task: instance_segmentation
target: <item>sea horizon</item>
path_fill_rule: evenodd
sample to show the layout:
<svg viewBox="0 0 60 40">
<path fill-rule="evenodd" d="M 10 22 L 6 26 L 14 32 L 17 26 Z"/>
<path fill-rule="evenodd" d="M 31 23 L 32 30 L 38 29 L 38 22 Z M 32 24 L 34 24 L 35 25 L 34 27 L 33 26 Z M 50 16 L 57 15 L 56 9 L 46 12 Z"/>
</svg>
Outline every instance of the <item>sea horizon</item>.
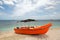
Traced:
<svg viewBox="0 0 60 40">
<path fill-rule="evenodd" d="M 15 27 L 28 26 L 40 26 L 44 25 L 48 23 L 52 23 L 52 27 L 50 28 L 60 28 L 60 20 L 41 20 L 29 22 L 20 22 L 20 20 L 0 20 L 0 31 L 5 31 L 14 30 Z"/>
</svg>

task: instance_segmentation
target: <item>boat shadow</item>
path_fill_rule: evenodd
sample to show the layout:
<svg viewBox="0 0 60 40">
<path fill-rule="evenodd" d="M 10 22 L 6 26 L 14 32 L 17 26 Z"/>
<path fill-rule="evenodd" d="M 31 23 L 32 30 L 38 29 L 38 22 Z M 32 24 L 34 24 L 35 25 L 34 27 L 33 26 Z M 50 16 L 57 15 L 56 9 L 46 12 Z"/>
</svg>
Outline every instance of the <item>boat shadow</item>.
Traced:
<svg viewBox="0 0 60 40">
<path fill-rule="evenodd" d="M 27 39 L 32 40 L 47 40 L 48 36 L 49 35 L 43 34 L 41 35 L 27 35 L 25 36 L 25 40 L 29 40 Z"/>
</svg>

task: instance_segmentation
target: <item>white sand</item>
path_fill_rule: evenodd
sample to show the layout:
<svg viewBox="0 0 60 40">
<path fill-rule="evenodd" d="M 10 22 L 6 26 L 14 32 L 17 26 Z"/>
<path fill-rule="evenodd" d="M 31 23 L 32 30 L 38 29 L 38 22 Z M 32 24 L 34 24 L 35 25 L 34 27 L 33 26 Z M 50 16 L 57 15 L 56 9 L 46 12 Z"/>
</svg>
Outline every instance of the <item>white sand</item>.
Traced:
<svg viewBox="0 0 60 40">
<path fill-rule="evenodd" d="M 60 40 L 60 29 L 51 29 L 44 35 L 28 35 L 16 34 L 13 32 L 0 32 L 0 40 Z"/>
</svg>

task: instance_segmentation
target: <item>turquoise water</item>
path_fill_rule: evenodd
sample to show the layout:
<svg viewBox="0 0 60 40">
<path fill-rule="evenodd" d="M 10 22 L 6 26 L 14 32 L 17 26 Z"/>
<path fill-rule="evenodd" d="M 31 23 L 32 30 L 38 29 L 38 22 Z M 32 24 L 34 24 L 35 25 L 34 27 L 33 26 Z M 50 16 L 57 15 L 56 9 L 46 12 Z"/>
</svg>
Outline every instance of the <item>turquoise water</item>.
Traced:
<svg viewBox="0 0 60 40">
<path fill-rule="evenodd" d="M 18 21 L 17 23 L 17 20 L 0 20 L 0 31 L 6 31 L 13 30 L 15 26 L 16 27 L 27 26 L 38 26 L 46 24 L 50 22 L 53 24 L 51 28 L 56 28 L 60 27 L 60 21 L 50 21 L 46 20 L 44 21 L 40 20 L 40 21 L 28 22 L 24 22 L 26 23 Z"/>
</svg>

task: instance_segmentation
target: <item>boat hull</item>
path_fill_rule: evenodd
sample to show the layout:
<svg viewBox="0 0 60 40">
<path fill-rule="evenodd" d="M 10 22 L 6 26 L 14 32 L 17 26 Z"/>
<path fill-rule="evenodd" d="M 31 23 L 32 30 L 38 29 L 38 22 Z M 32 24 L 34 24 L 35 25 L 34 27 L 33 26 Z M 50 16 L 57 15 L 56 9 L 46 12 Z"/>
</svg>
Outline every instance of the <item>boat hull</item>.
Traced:
<svg viewBox="0 0 60 40">
<path fill-rule="evenodd" d="M 47 33 L 48 29 L 49 28 L 47 28 L 43 30 L 39 29 L 41 30 L 37 29 L 33 30 L 29 30 L 23 29 L 24 30 L 16 29 L 15 28 L 15 33 L 18 34 L 43 34 Z"/>
<path fill-rule="evenodd" d="M 43 34 L 47 33 L 51 25 L 52 24 L 46 24 L 48 25 L 41 26 L 37 28 L 31 29 L 14 29 L 15 33 L 18 34 Z"/>
</svg>

